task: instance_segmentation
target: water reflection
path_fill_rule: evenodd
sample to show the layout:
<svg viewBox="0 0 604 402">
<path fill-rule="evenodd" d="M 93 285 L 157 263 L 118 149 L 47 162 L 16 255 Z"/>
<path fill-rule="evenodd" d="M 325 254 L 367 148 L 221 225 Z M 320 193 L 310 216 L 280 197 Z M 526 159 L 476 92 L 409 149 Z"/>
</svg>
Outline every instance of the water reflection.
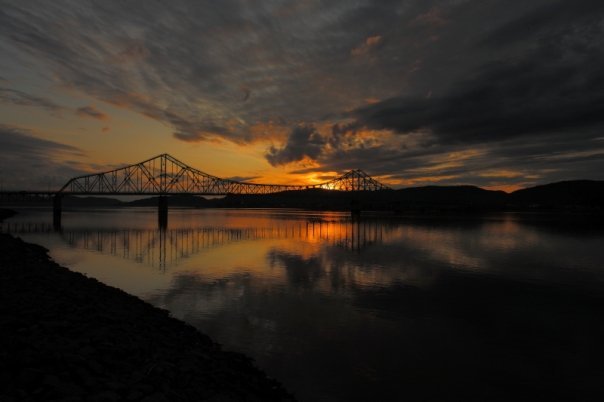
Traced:
<svg viewBox="0 0 604 402">
<path fill-rule="evenodd" d="M 162 269 L 179 264 L 182 259 L 188 258 L 210 248 L 221 247 L 233 242 L 279 239 L 324 242 L 351 251 L 358 252 L 382 240 L 384 227 L 376 221 L 325 221 L 317 218 L 294 222 L 283 222 L 277 227 L 260 227 L 234 228 L 212 227 L 170 229 L 110 229 L 80 228 L 72 229 L 66 226 L 57 232 L 52 224 L 34 221 L 21 221 L 4 223 L 2 228 L 4 232 L 16 235 L 38 234 L 43 233 L 49 234 L 55 232 L 71 247 L 85 250 L 89 250 L 120 257 Z"/>
<path fill-rule="evenodd" d="M 526 222 L 512 215 L 470 220 L 406 220 L 366 219 L 354 221 L 344 214 L 291 211 L 217 211 L 195 210 L 171 211 L 169 230 L 156 230 L 154 210 L 144 211 L 95 211 L 91 213 L 65 213 L 62 233 L 56 233 L 42 215 L 25 213 L 2 224 L 2 230 L 45 245 L 57 261 L 140 296 L 206 332 L 229 348 L 249 354 L 271 375 L 280 379 L 303 401 L 400 400 L 510 400 L 527 399 L 589 400 L 589 393 L 599 395 L 600 362 L 603 358 L 604 314 L 604 236 L 601 230 Z"/>
</svg>

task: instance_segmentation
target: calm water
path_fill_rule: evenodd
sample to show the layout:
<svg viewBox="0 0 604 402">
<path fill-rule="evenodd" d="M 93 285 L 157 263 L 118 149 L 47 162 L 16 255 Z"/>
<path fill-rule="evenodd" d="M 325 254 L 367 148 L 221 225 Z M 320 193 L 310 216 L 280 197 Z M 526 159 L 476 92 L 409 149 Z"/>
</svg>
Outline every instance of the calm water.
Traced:
<svg viewBox="0 0 604 402">
<path fill-rule="evenodd" d="M 168 230 L 158 231 L 156 209 L 92 209 L 64 212 L 62 232 L 53 231 L 50 210 L 21 210 L 19 215 L 2 223 L 2 230 L 47 247 L 55 261 L 138 296 L 192 324 L 231 350 L 247 353 L 271 376 L 280 379 L 301 401 L 404 400 L 509 400 L 521 395 L 555 395 L 565 400 L 589 400 L 589 396 L 601 391 L 604 326 L 602 322 L 604 286 L 604 232 L 588 225 L 566 225 L 529 221 L 512 214 L 467 220 L 366 218 L 354 222 L 345 214 L 279 210 L 170 210 Z"/>
</svg>

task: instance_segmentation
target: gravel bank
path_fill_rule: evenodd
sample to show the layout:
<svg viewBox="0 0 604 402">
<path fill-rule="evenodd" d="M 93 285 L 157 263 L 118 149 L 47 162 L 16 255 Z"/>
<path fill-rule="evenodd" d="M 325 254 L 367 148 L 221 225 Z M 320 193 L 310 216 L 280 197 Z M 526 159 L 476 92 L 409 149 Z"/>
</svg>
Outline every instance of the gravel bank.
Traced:
<svg viewBox="0 0 604 402">
<path fill-rule="evenodd" d="M 191 326 L 169 316 L 168 312 L 154 307 L 133 296 L 63 267 L 49 260 L 46 249 L 0 233 L 0 367 L 0 401 L 146 401 L 294 401 L 279 383 L 268 378 L 244 355 L 221 350 L 220 346 Z"/>
</svg>

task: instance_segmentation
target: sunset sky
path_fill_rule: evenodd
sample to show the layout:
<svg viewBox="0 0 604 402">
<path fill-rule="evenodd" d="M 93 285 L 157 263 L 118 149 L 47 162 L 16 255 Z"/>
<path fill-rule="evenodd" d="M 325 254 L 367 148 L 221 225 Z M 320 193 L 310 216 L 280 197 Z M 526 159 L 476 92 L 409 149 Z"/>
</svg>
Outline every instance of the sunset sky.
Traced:
<svg viewBox="0 0 604 402">
<path fill-rule="evenodd" d="M 107 170 L 167 153 L 198 169 L 220 177 L 262 183 L 313 183 L 328 180 L 350 169 L 361 169 L 395 188 L 433 184 L 474 184 L 485 188 L 511 190 L 536 184 L 573 179 L 604 179 L 604 1 L 414 0 L 268 1 L 234 0 L 126 1 L 0 0 L 0 181 L 3 189 L 55 189 L 73 176 Z"/>
</svg>

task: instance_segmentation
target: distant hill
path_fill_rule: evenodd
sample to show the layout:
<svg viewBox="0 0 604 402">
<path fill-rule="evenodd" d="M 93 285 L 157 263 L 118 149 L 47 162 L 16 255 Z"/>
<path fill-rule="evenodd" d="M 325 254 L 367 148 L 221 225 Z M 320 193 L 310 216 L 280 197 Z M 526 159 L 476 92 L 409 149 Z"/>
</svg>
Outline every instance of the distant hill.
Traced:
<svg viewBox="0 0 604 402">
<path fill-rule="evenodd" d="M 467 213 L 491 211 L 559 210 L 572 211 L 604 212 L 604 181 L 576 180 L 547 184 L 516 191 L 510 194 L 500 191 L 492 191 L 473 186 L 434 186 L 412 187 L 395 190 L 346 192 L 318 189 L 308 189 L 296 191 L 288 191 L 264 195 L 230 195 L 220 198 L 206 199 L 200 196 L 186 195 L 169 196 L 168 203 L 170 207 L 215 208 L 295 208 L 319 210 L 347 210 L 354 209 L 384 211 L 429 213 L 438 212 L 462 212 Z M 67 195 L 63 196 L 63 207 L 97 207 L 138 206 L 153 207 L 158 205 L 158 197 L 151 197 L 129 202 L 124 202 L 113 198 L 97 197 L 78 197 Z M 26 205 L 39 201 L 32 197 L 32 201 L 24 200 L 21 204 Z"/>
<path fill-rule="evenodd" d="M 500 191 L 492 191 L 473 186 L 429 186 L 405 188 L 397 190 L 387 190 L 376 192 L 363 191 L 351 193 L 318 189 L 311 189 L 296 191 L 289 191 L 265 195 L 230 195 L 225 198 L 207 201 L 207 206 L 216 207 L 270 208 L 281 207 L 313 209 L 347 210 L 354 206 L 367 210 L 379 210 L 425 212 L 450 211 L 469 212 L 515 210 L 555 209 L 603 210 L 604 202 L 604 181 L 577 180 L 550 184 L 517 191 L 511 194 Z"/>
<path fill-rule="evenodd" d="M 354 205 L 369 210 L 389 210 L 431 208 L 445 209 L 482 208 L 503 208 L 508 195 L 500 191 L 490 191 L 471 186 L 428 186 L 421 187 L 373 192 L 369 191 L 345 192 L 317 189 L 309 189 L 297 191 L 289 191 L 265 195 L 230 195 L 222 199 L 209 202 L 216 207 L 280 207 L 316 209 L 348 210 Z"/>
<path fill-rule="evenodd" d="M 507 199 L 507 194 L 502 191 L 492 191 L 473 186 L 425 186 L 423 187 L 414 187 L 397 190 L 398 194 L 397 199 L 404 202 L 424 203 L 435 204 L 455 204 L 478 205 L 503 205 Z"/>
<path fill-rule="evenodd" d="M 174 207 L 206 207 L 211 206 L 211 203 L 203 197 L 183 194 L 184 195 L 176 195 L 168 197 L 168 205 Z M 158 206 L 158 197 L 151 197 L 138 200 L 127 202 L 125 202 L 121 205 L 128 206 L 142 207 L 153 206 Z"/>
<path fill-rule="evenodd" d="M 121 201 L 113 198 L 99 197 L 80 197 L 67 195 L 67 196 L 62 197 L 62 203 L 63 207 L 114 207 L 122 205 Z"/>
<path fill-rule="evenodd" d="M 535 208 L 557 208 L 564 207 L 566 208 L 577 207 L 602 209 L 604 205 L 604 181 L 580 180 L 574 181 L 566 181 L 542 185 L 534 187 L 518 190 L 510 194 L 510 203 L 514 205 L 529 206 Z"/>
</svg>

